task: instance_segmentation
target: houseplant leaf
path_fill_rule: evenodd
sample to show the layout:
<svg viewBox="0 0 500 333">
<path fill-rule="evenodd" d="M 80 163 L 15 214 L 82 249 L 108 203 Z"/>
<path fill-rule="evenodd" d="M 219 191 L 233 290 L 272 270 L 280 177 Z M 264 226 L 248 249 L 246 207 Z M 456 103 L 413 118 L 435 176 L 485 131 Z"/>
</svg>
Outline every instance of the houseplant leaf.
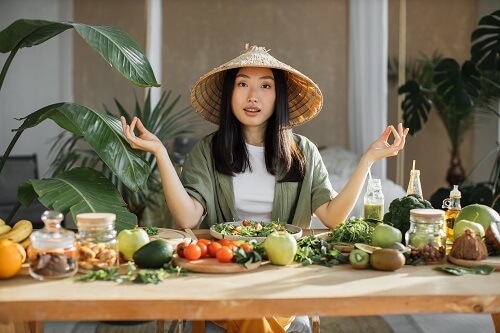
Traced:
<svg viewBox="0 0 500 333">
<path fill-rule="evenodd" d="M 432 106 L 432 102 L 429 96 L 429 93 L 422 88 L 420 86 L 415 80 L 410 80 L 398 89 L 398 94 L 406 94 L 402 103 L 404 127 L 409 128 L 409 132 L 412 136 L 422 128 L 422 123 L 425 123 L 428 119 L 428 115 Z"/>
<path fill-rule="evenodd" d="M 125 78 L 132 83 L 140 87 L 159 86 L 155 78 L 154 73 L 148 60 L 134 40 L 124 31 L 118 28 L 103 26 L 98 26 L 69 22 L 56 22 L 40 20 L 33 20 L 21 19 L 14 22 L 9 26 L 0 32 L 0 52 L 4 53 L 11 52 L 4 66 L 0 75 L 0 89 L 7 71 L 14 56 L 20 48 L 38 45 L 59 34 L 66 30 L 74 28 L 84 41 L 100 54 L 103 58 Z"/>
<path fill-rule="evenodd" d="M 500 9 L 484 17 L 479 21 L 479 27 L 471 34 L 471 41 L 473 44 L 471 48 L 471 60 L 482 70 L 500 71 Z"/>
<path fill-rule="evenodd" d="M 37 180 L 33 179 L 29 181 L 35 191 L 38 195 L 41 203 L 46 206 L 66 214 L 70 211 L 76 222 L 76 215 L 80 213 L 97 212 L 111 212 L 116 214 L 115 230 L 120 231 L 124 229 L 132 229 L 137 223 L 137 217 L 128 211 L 125 203 L 112 183 L 103 175 L 94 169 L 88 168 L 76 168 L 69 171 L 61 173 L 53 178 Z M 27 187 L 23 187 L 20 191 L 20 197 L 25 196 L 22 191 L 26 191 L 28 196 L 31 190 Z"/>
<path fill-rule="evenodd" d="M 11 148 L 24 130 L 35 126 L 49 117 L 61 127 L 77 135 L 83 136 L 103 161 L 122 182 L 131 190 L 136 191 L 146 186 L 146 182 L 149 174 L 149 167 L 146 162 L 136 155 L 132 148 L 125 142 L 120 123 L 117 119 L 107 114 L 98 112 L 81 105 L 73 103 L 58 103 L 43 108 L 23 118 L 24 122 L 18 129 L 15 137 L 9 146 Z"/>
<path fill-rule="evenodd" d="M 481 76 L 479 72 L 471 61 L 465 61 L 461 68 L 459 64 L 455 59 L 450 58 L 446 58 L 439 63 L 435 69 L 436 73 L 434 77 L 434 82 L 436 86 L 436 92 L 441 96 L 444 103 L 449 106 L 461 110 L 472 108 L 474 104 L 473 98 L 479 96 L 481 87 Z"/>
</svg>

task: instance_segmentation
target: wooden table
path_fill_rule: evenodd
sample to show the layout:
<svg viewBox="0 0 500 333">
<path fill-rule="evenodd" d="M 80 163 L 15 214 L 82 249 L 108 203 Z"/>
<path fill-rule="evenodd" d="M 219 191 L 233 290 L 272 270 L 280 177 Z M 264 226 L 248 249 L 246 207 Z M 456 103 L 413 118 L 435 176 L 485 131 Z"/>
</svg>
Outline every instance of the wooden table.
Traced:
<svg viewBox="0 0 500 333">
<path fill-rule="evenodd" d="M 0 321 L 20 322 L 54 320 L 136 320 L 225 319 L 258 318 L 272 315 L 347 316 L 428 313 L 500 313 L 500 272 L 495 272 L 487 276 L 474 275 L 454 276 L 432 270 L 432 266 L 406 266 L 395 272 L 384 272 L 373 270 L 354 270 L 348 264 L 328 268 L 314 265 L 305 267 L 294 264 L 282 268 L 268 264 L 256 270 L 238 274 L 203 274 L 191 273 L 184 277 L 172 277 L 157 285 L 149 285 L 98 281 L 89 283 L 76 282 L 73 278 L 41 282 L 23 274 L 9 280 L 0 280 Z M 500 331 L 498 315 L 494 315 L 496 330 Z M 206 231 L 195 231 L 198 236 L 206 236 Z"/>
</svg>

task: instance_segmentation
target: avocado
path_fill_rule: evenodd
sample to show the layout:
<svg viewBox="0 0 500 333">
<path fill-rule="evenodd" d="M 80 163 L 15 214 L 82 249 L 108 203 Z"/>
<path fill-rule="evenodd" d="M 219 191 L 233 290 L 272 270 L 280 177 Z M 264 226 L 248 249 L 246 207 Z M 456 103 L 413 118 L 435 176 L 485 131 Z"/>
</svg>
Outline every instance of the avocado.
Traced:
<svg viewBox="0 0 500 333">
<path fill-rule="evenodd" d="M 172 259 L 174 252 L 174 248 L 172 244 L 162 239 L 156 239 L 144 245 L 137 250 L 133 255 L 133 259 L 136 265 L 143 268 L 161 268 L 164 264 L 168 263 Z"/>
</svg>

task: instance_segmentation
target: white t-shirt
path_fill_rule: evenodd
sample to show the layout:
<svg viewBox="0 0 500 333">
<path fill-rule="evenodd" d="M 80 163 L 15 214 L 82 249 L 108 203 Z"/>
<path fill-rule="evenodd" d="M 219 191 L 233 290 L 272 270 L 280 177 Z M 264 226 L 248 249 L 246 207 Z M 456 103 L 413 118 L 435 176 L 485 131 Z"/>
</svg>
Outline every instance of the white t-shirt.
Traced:
<svg viewBox="0 0 500 333">
<path fill-rule="evenodd" d="M 233 178 L 233 184 L 235 199 L 235 205 L 236 213 L 239 219 L 249 219 L 266 222 L 270 222 L 274 196 L 275 182 L 275 176 L 268 173 L 265 165 L 264 148 L 247 144 L 246 145 L 249 155 L 249 159 L 252 170 L 247 169 L 244 173 L 238 174 Z"/>
</svg>

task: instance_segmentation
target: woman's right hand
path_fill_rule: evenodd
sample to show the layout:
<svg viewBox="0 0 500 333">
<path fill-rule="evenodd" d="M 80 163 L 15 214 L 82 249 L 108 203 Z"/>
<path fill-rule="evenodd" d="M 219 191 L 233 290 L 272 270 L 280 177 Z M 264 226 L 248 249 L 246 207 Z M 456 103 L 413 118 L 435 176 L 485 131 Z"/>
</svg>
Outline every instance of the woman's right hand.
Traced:
<svg viewBox="0 0 500 333">
<path fill-rule="evenodd" d="M 152 133 L 147 130 L 144 126 L 139 118 L 134 117 L 130 125 L 127 124 L 125 119 L 122 115 L 121 121 L 123 132 L 127 140 L 133 149 L 138 149 L 143 150 L 151 153 L 156 156 L 164 147 L 163 143 Z M 139 132 L 138 136 L 135 135 L 134 130 L 136 127 Z"/>
</svg>

